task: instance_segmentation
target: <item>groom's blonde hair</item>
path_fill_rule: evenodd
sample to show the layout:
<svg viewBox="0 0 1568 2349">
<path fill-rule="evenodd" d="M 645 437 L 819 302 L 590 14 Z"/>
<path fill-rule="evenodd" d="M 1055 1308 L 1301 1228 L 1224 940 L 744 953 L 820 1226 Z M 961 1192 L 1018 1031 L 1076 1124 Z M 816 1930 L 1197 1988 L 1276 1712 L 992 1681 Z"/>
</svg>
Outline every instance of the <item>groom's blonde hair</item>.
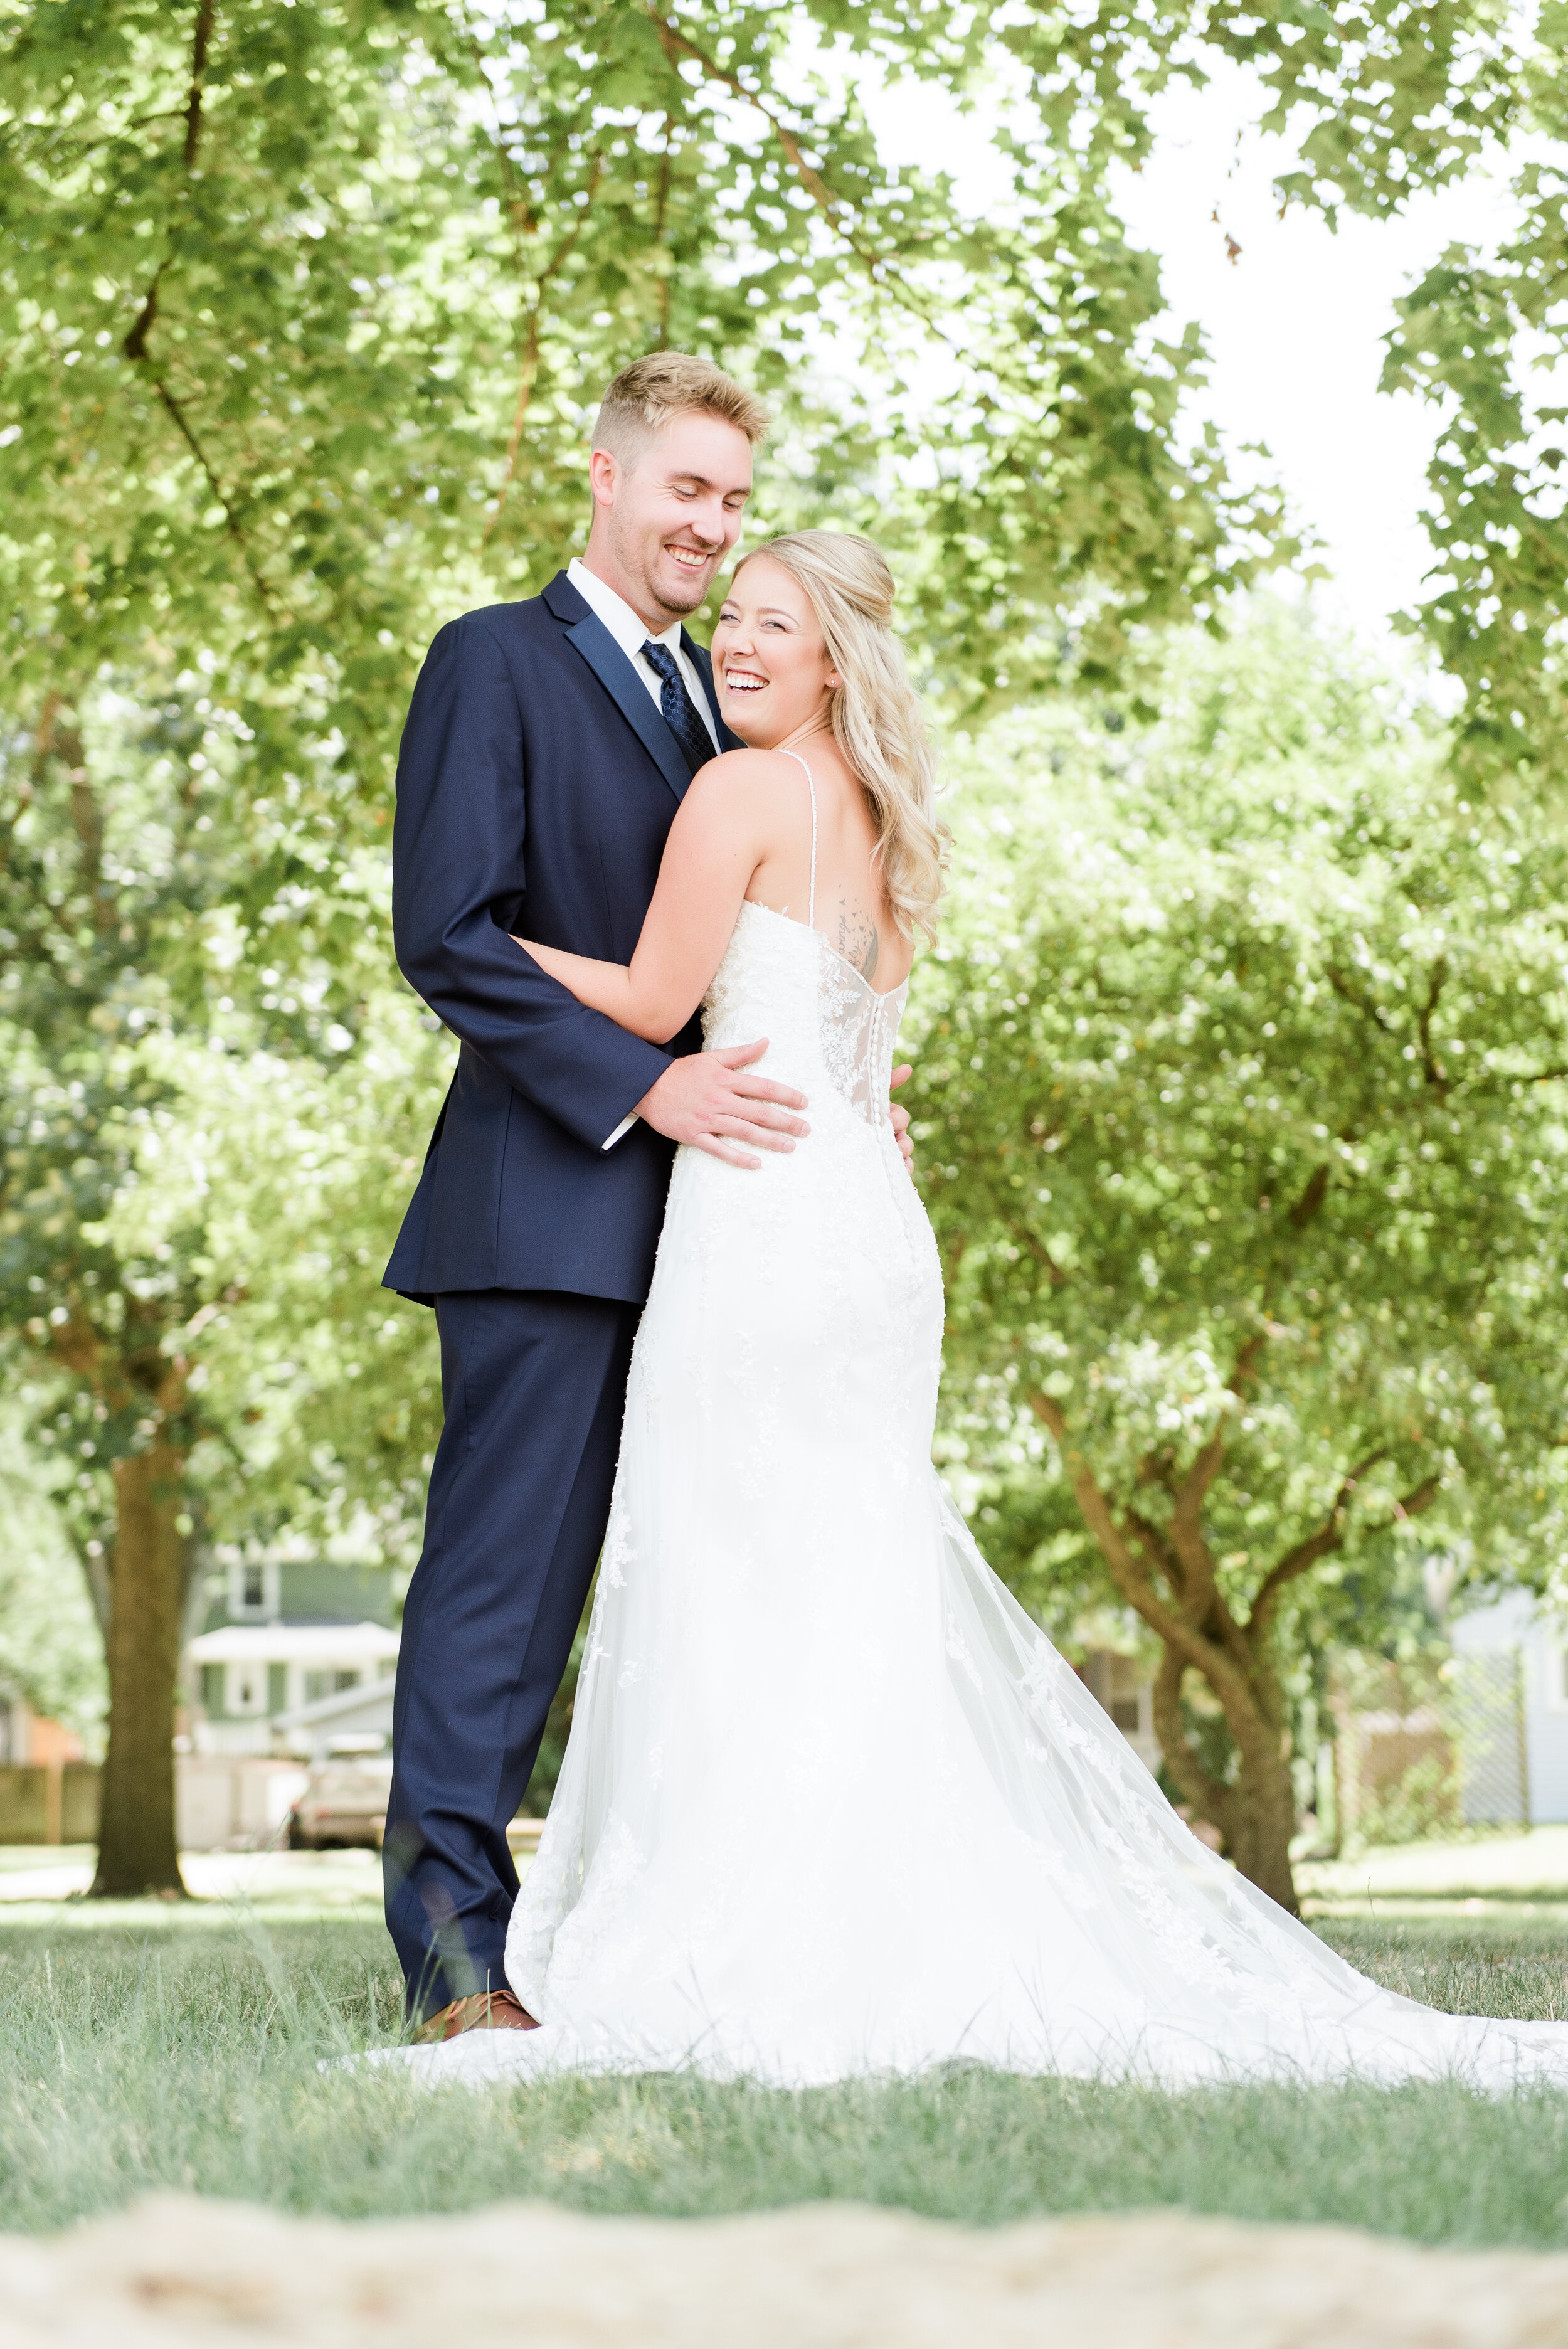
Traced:
<svg viewBox="0 0 1568 2349">
<path fill-rule="evenodd" d="M 754 393 L 707 360 L 664 349 L 645 355 L 620 372 L 606 389 L 599 409 L 591 447 L 606 450 L 626 467 L 634 467 L 648 444 L 681 414 L 707 413 L 740 429 L 754 448 L 765 440 L 771 420 L 767 407 Z"/>
<path fill-rule="evenodd" d="M 861 785 L 880 831 L 876 856 L 895 921 L 905 935 L 935 936 L 935 913 L 943 891 L 945 834 L 934 809 L 935 761 L 922 704 L 909 679 L 904 654 L 891 626 L 896 585 L 885 558 L 872 541 L 859 534 L 814 529 L 782 535 L 754 547 L 735 568 L 763 555 L 785 567 L 808 596 L 841 681 L 830 704 L 833 734 L 846 762 Z"/>
</svg>

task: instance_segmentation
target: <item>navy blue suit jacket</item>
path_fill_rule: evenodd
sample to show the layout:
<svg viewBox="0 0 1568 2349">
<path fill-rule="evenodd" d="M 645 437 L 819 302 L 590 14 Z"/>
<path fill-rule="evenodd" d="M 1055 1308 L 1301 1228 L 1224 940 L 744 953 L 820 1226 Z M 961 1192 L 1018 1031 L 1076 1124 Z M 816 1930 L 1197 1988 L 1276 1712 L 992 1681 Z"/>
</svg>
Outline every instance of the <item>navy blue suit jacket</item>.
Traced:
<svg viewBox="0 0 1568 2349">
<path fill-rule="evenodd" d="M 512 942 L 512 930 L 589 957 L 629 963 L 652 895 L 666 836 L 689 778 L 686 758 L 636 670 L 562 573 L 538 597 L 469 613 L 438 634 L 417 683 L 399 752 L 394 841 L 394 939 L 402 974 L 459 1041 L 459 1061 L 384 1282 L 426 1303 L 440 1293 L 493 1288 L 556 1290 L 639 1302 L 647 1295 L 664 1209 L 674 1146 L 640 1122 L 607 1154 L 602 1144 L 678 1054 L 701 1049 L 696 1018 L 661 1050 L 582 1005 Z M 682 637 L 713 704 L 708 656 Z"/>
</svg>

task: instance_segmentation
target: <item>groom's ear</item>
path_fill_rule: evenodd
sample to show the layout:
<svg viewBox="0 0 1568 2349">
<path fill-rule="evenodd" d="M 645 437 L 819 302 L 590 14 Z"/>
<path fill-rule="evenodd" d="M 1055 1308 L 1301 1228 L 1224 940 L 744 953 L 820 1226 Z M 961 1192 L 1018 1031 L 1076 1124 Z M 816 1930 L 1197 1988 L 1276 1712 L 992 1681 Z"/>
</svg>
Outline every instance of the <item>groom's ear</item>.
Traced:
<svg viewBox="0 0 1568 2349">
<path fill-rule="evenodd" d="M 600 447 L 591 450 L 590 466 L 590 483 L 595 504 L 606 508 L 613 504 L 619 481 L 624 470 L 616 457 L 609 449 Z"/>
</svg>

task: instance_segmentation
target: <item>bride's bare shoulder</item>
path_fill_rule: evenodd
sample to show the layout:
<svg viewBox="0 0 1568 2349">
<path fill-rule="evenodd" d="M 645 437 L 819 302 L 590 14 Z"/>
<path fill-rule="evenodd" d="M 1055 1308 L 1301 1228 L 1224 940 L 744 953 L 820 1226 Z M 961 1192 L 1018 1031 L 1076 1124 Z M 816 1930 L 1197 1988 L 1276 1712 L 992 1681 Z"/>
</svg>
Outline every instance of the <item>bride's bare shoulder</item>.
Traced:
<svg viewBox="0 0 1568 2349">
<path fill-rule="evenodd" d="M 682 805 L 686 825 L 729 827 L 739 823 L 748 829 L 794 806 L 794 797 L 787 789 L 791 779 L 804 790 L 804 780 L 799 761 L 780 751 L 744 748 L 717 755 L 696 772 Z"/>
<path fill-rule="evenodd" d="M 774 787 L 787 776 L 803 781 L 801 762 L 789 752 L 745 747 L 718 754 L 700 770 L 692 788 L 710 780 L 716 787 L 723 789 L 742 789 L 758 786 Z"/>
</svg>

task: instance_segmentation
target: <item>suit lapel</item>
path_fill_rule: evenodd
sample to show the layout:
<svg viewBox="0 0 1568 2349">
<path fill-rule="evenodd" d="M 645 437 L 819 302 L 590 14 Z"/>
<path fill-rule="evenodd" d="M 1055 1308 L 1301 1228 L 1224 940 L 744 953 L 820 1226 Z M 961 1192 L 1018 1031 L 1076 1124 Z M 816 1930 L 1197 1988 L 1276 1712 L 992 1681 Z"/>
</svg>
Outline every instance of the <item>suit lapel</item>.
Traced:
<svg viewBox="0 0 1568 2349">
<path fill-rule="evenodd" d="M 597 616 L 591 612 L 566 629 L 568 640 L 605 688 L 655 761 L 677 799 L 683 798 L 690 780 L 686 757 L 638 675 Z"/>
<path fill-rule="evenodd" d="M 677 800 L 683 798 L 690 780 L 686 757 L 634 667 L 563 573 L 558 574 L 543 592 L 542 601 L 565 626 L 567 640 L 603 685 L 655 761 Z"/>
</svg>

